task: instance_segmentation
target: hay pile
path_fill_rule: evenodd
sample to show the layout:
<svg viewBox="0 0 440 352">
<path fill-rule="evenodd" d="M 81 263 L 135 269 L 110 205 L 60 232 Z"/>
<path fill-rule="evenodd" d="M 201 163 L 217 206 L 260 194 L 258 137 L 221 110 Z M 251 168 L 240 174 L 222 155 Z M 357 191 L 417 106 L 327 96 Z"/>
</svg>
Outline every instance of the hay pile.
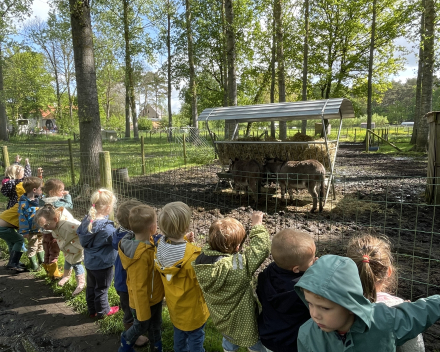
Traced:
<svg viewBox="0 0 440 352">
<path fill-rule="evenodd" d="M 328 160 L 328 155 L 324 144 L 313 144 L 313 138 L 309 136 L 304 136 L 299 133 L 290 138 L 297 138 L 293 141 L 297 141 L 306 142 L 303 144 L 296 144 L 284 143 L 280 141 L 267 141 L 256 143 L 218 143 L 217 147 L 219 159 L 221 164 L 225 165 L 229 164 L 230 159 L 234 160 L 236 158 L 242 160 L 255 160 L 261 163 L 266 159 L 277 158 L 286 161 L 296 160 L 301 161 L 311 159 L 319 160 L 325 167 L 328 170 L 330 166 Z M 336 143 L 329 143 L 329 151 L 331 159 L 334 158 Z M 315 142 L 325 141 L 320 139 Z"/>
</svg>

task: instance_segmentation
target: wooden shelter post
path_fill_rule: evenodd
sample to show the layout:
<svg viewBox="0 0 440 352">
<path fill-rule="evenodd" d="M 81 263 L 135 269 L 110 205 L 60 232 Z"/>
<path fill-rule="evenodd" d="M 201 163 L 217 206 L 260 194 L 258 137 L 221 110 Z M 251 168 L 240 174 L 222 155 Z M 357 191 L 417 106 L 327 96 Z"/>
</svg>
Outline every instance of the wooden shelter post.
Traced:
<svg viewBox="0 0 440 352">
<path fill-rule="evenodd" d="M 429 126 L 428 160 L 427 181 L 426 191 L 425 194 L 427 203 L 436 205 L 440 203 L 440 114 L 439 110 L 434 112 L 430 112 L 425 115 Z"/>
</svg>

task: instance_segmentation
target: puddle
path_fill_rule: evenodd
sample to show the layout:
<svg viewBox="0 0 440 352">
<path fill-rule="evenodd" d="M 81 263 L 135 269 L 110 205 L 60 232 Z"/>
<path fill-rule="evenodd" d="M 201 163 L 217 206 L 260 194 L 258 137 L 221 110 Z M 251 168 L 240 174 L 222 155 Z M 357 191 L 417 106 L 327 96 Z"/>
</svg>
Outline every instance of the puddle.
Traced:
<svg viewBox="0 0 440 352">
<path fill-rule="evenodd" d="M 412 158 L 410 157 L 392 157 L 393 160 L 398 161 L 405 161 L 412 160 Z"/>
</svg>

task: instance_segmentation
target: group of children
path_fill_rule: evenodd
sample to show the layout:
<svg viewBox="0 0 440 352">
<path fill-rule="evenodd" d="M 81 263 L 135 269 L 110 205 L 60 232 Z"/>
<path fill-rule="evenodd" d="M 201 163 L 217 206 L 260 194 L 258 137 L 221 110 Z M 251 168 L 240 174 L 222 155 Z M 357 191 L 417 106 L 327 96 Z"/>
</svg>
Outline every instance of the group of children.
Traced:
<svg viewBox="0 0 440 352">
<path fill-rule="evenodd" d="M 125 330 L 122 334 L 119 352 L 134 351 L 134 346 L 149 344 L 152 351 L 162 352 L 161 330 L 163 302 L 165 298 L 174 331 L 174 352 L 204 352 L 205 325 L 209 316 L 222 337 L 222 346 L 225 352 L 244 347 L 250 352 L 323 351 L 397 351 L 424 351 L 423 339 L 420 334 L 440 318 L 440 296 L 436 295 L 410 303 L 386 293 L 395 274 L 389 242 L 380 237 L 364 236 L 351 239 L 346 256 L 326 255 L 318 259 L 315 255 L 316 247 L 312 237 L 306 233 L 287 228 L 275 234 L 271 242 L 263 221 L 263 212 L 252 213 L 252 226 L 248 237 L 243 225 L 234 218 L 223 218 L 211 223 L 207 244 L 202 249 L 194 244 L 194 234 L 190 231 L 192 210 L 183 202 L 173 202 L 164 206 L 158 216 L 153 208 L 138 201 L 130 200 L 119 205 L 116 215 L 119 228 L 108 217 L 115 209 L 116 197 L 110 190 L 100 189 L 92 195 L 90 212 L 79 222 L 65 209 L 73 206 L 60 180 L 48 180 L 44 186 L 44 205 L 38 204 L 41 193 L 42 179 L 37 177 L 17 178 L 23 173 L 11 175 L 19 202 L 0 215 L 0 237 L 8 243 L 11 256 L 7 267 L 19 272 L 25 270 L 19 262 L 24 236 L 28 239 L 28 256 L 40 259 L 48 274 L 55 278 L 60 277 L 56 261 L 59 251 L 63 251 L 65 258 L 64 272 L 59 284 L 64 285 L 74 269 L 78 284 L 74 294 L 81 292 L 85 283 L 83 260 L 87 274 L 86 300 L 90 318 L 100 318 L 117 313 L 119 306 L 109 307 L 108 290 L 113 279 L 120 300 Z M 259 275 L 255 291 L 252 284 L 256 272 L 270 253 L 274 260 Z M 31 259 L 33 267 L 39 264 Z M 157 235 L 157 222 L 161 233 Z"/>
</svg>

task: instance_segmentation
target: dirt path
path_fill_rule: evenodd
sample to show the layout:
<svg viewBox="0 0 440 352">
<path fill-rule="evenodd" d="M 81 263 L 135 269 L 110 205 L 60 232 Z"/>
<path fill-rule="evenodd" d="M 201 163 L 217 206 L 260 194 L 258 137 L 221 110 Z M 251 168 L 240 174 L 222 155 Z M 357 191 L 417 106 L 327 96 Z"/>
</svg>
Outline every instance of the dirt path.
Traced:
<svg viewBox="0 0 440 352">
<path fill-rule="evenodd" d="M 104 335 L 97 332 L 97 325 L 88 317 L 78 313 L 66 305 L 63 297 L 54 295 L 49 286 L 29 273 L 15 274 L 11 271 L 4 268 L 5 262 L 0 260 L 0 351 L 35 352 L 75 352 L 86 351 L 101 352 L 117 351 L 119 340 L 116 335 Z"/>
</svg>

